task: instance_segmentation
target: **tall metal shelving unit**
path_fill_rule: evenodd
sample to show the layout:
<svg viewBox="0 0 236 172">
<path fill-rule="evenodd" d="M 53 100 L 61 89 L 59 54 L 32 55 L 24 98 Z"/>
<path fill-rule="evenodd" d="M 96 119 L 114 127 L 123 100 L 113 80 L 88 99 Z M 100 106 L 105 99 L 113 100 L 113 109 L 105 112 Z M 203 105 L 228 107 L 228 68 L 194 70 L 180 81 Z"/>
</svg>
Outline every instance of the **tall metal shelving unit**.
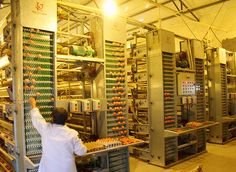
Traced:
<svg viewBox="0 0 236 172">
<path fill-rule="evenodd" d="M 55 78 L 55 42 L 56 20 L 56 1 L 51 1 L 45 4 L 35 4 L 30 1 L 11 1 L 11 18 L 12 26 L 11 24 L 12 42 L 12 66 L 13 64 L 12 72 L 13 84 L 14 122 L 15 144 L 15 156 L 16 160 L 15 171 L 27 171 L 32 172 L 37 171 L 37 165 L 40 159 L 42 150 L 41 145 L 41 139 L 39 135 L 32 125 L 29 112 L 30 108 L 28 101 L 29 97 L 38 95 L 38 105 L 43 115 L 47 121 L 49 121 L 51 112 L 54 106 L 54 100 L 56 99 Z M 41 19 L 46 21 L 43 25 L 39 24 Z M 43 6 L 44 8 L 39 8 Z"/>
<path fill-rule="evenodd" d="M 127 51 L 126 56 L 127 54 L 127 74 L 128 104 L 127 102 L 129 108 L 128 112 L 129 116 L 129 134 L 136 138 L 142 139 L 146 142 L 139 146 L 130 147 L 130 153 L 146 161 L 150 159 L 149 142 L 149 119 L 148 98 L 148 94 L 147 71 L 148 73 L 147 64 L 147 56 L 146 37 L 143 35 L 139 35 L 135 34 L 133 38 L 130 42 L 130 47 Z"/>
<path fill-rule="evenodd" d="M 235 123 L 236 119 L 235 114 L 235 106 L 234 102 L 235 98 L 235 73 L 234 69 L 235 59 L 235 54 L 232 52 L 228 52 L 221 48 L 215 49 L 207 49 L 207 55 L 209 62 L 210 60 L 209 72 L 208 70 L 210 82 L 209 93 L 209 100 L 210 104 L 209 108 L 210 112 L 209 118 L 212 120 L 218 121 L 220 124 L 210 130 L 210 135 L 209 142 L 221 144 L 224 144 L 234 139 L 235 139 Z"/>
<path fill-rule="evenodd" d="M 126 62 L 125 58 L 126 28 L 126 20 L 120 17 L 114 18 L 116 19 L 103 16 L 100 10 L 94 9 L 79 5 L 65 2 L 49 1 L 43 3 L 26 0 L 27 1 L 12 1 L 11 6 L 12 23 L 11 27 L 12 37 L 12 66 L 14 111 L 14 127 L 15 145 L 14 150 L 15 170 L 18 172 L 36 172 L 42 151 L 40 136 L 32 125 L 29 113 L 30 108 L 28 102 L 29 97 L 33 96 L 37 96 L 38 106 L 42 114 L 48 122 L 51 120 L 50 115 L 55 103 L 57 100 L 57 59 L 63 60 L 76 61 L 82 63 L 90 63 L 100 64 L 95 66 L 97 74 L 92 82 L 91 93 L 91 98 L 96 99 L 102 99 L 103 110 L 97 114 L 95 122 L 98 131 L 96 131 L 98 138 L 128 136 L 127 111 L 126 102 L 127 96 L 125 66 Z M 76 11 L 80 10 L 87 13 L 91 13 L 89 20 L 93 38 L 95 40 L 94 47 L 97 51 L 97 57 L 85 57 L 69 55 L 57 55 L 55 50 L 57 37 L 62 35 L 69 38 L 68 44 L 75 37 L 91 38 L 91 35 L 68 33 L 64 30 L 59 30 L 57 34 L 57 5 L 64 9 L 71 10 L 62 20 L 67 20 L 69 31 L 71 26 L 70 15 L 74 9 Z M 95 155 L 102 158 L 98 161 L 102 164 L 103 171 L 129 171 L 129 155 L 127 146 L 122 146 L 108 151 L 103 151 Z M 44 21 L 43 25 L 38 21 Z M 67 104 L 71 100 L 66 100 Z M 67 71 L 62 68 L 61 71 Z"/>
<path fill-rule="evenodd" d="M 177 161 L 177 137 L 171 136 L 166 138 L 165 130 L 177 127 L 176 109 L 175 94 L 176 94 L 175 63 L 174 52 L 175 54 L 174 34 L 170 32 L 162 30 L 147 33 L 147 43 L 148 81 L 149 108 L 150 118 L 150 153 L 151 157 L 150 159 L 150 163 L 161 166 L 166 166 L 173 162 Z"/>
<path fill-rule="evenodd" d="M 125 44 L 120 42 L 112 41 L 105 40 L 105 55 L 106 63 L 105 61 L 106 87 L 106 92 L 107 106 L 108 110 L 106 115 L 107 121 L 107 132 L 106 137 L 114 137 L 125 136 L 128 134 L 127 115 L 127 110 L 126 101 L 127 97 L 126 90 L 126 85 L 125 62 Z M 109 171 L 129 171 L 129 156 L 128 149 L 126 148 L 118 151 L 114 151 L 108 152 L 109 166 Z"/>
<path fill-rule="evenodd" d="M 139 45 L 138 42 L 134 45 L 131 44 L 131 48 L 129 51 L 128 59 L 130 67 L 127 73 L 131 76 L 128 85 L 130 90 L 129 95 L 131 102 L 129 103 L 130 109 L 130 134 L 137 138 L 141 138 L 146 141 L 144 146 L 131 147 L 131 153 L 135 156 L 148 161 L 152 164 L 167 167 L 202 153 L 206 151 L 206 128 L 216 124 L 207 120 L 206 116 L 205 95 L 205 63 L 203 47 L 201 43 L 195 40 L 190 40 L 186 47 L 190 50 L 189 56 L 191 55 L 193 59 L 188 62 L 192 64 L 190 68 L 176 68 L 175 37 L 173 33 L 162 30 L 148 32 L 145 37 L 145 45 Z M 149 112 L 140 114 L 147 114 L 140 119 L 138 111 L 144 107 Z M 137 87 L 142 80 L 147 85 L 139 89 Z M 143 71 L 139 66 L 145 64 L 147 71 Z M 133 40 L 139 40 L 135 36 Z M 139 122 L 145 122 L 145 126 Z M 138 69 L 145 73 L 140 73 Z M 135 120 L 138 116 L 140 120 Z M 143 53 L 146 48 L 146 54 Z"/>
</svg>

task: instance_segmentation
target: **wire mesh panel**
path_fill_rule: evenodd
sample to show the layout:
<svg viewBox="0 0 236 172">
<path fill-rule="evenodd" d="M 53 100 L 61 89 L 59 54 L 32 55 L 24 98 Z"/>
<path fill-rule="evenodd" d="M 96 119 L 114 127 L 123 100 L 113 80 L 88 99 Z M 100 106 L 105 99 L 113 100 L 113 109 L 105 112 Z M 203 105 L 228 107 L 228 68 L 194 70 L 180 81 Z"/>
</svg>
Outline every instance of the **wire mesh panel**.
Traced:
<svg viewBox="0 0 236 172">
<path fill-rule="evenodd" d="M 109 155 L 109 171 L 112 172 L 128 172 L 129 170 L 129 165 L 128 161 L 129 163 L 128 154 L 128 149 L 126 148 L 124 149 L 120 149 L 116 151 L 109 152 L 108 157 Z"/>
<path fill-rule="evenodd" d="M 199 152 L 204 151 L 206 148 L 206 133 L 205 129 L 200 129 L 202 130 L 198 130 L 197 133 L 197 141 L 198 139 L 197 150 Z"/>
<path fill-rule="evenodd" d="M 110 137 L 114 137 L 127 135 L 128 131 L 127 123 L 127 119 L 126 96 L 126 82 L 125 63 L 125 53 L 124 44 L 119 43 L 110 41 L 105 41 L 105 45 L 106 67 L 105 65 L 106 73 L 106 89 L 107 107 L 108 111 L 107 112 L 107 136 Z"/>
<path fill-rule="evenodd" d="M 24 102 L 24 107 L 25 129 L 25 135 L 26 155 L 35 163 L 39 163 L 42 151 L 41 138 L 39 134 L 33 126 L 31 120 L 29 112 L 31 108 L 28 103 L 28 99 L 31 97 L 37 97 L 37 105 L 41 113 L 46 120 L 49 121 L 51 120 L 51 113 L 54 106 L 54 50 L 53 46 L 54 42 L 54 35 L 52 32 L 48 32 L 36 29 L 28 28 L 24 27 L 23 30 L 23 73 L 24 73 L 22 86 L 23 84 Z M 38 170 L 37 169 L 29 171 L 33 172 Z"/>
<path fill-rule="evenodd" d="M 165 138 L 165 165 L 171 164 L 172 163 L 176 161 L 177 150 L 176 141 L 177 138 L 175 137 L 171 137 L 169 138 Z"/>
</svg>

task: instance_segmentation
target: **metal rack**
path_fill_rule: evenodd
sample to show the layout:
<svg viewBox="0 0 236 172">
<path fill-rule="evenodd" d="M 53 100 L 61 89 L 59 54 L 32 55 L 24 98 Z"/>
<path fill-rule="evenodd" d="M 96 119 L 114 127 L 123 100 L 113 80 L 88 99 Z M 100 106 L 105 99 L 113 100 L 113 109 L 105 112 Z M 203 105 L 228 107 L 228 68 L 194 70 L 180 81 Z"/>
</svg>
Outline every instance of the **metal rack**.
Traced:
<svg viewBox="0 0 236 172">
<path fill-rule="evenodd" d="M 100 11 L 96 11 L 96 14 L 88 8 L 85 9 L 81 6 L 74 5 L 70 3 L 59 2 L 60 9 L 67 11 L 69 15 L 62 15 L 66 18 L 60 20 L 60 29 L 64 30 L 63 34 L 59 31 L 58 36 L 64 35 L 69 35 L 69 39 L 63 41 L 68 45 L 72 43 L 80 43 L 82 39 L 92 38 L 85 35 L 86 30 L 93 38 L 91 39 L 93 47 L 96 52 L 96 56 L 86 56 L 64 55 L 58 55 L 57 61 L 71 63 L 76 62 L 82 64 L 93 64 L 96 69 L 96 76 L 92 77 L 90 82 L 87 82 L 90 89 L 86 90 L 92 93 L 87 96 L 83 96 L 83 91 L 87 91 L 82 89 L 82 94 L 79 99 L 90 98 L 105 99 L 102 103 L 103 110 L 96 113 L 94 117 L 97 125 L 95 130 L 98 138 L 128 136 L 127 114 L 126 101 L 127 97 L 126 90 L 125 57 L 125 41 L 120 40 L 125 32 L 116 35 L 111 33 L 114 28 L 112 23 L 116 21 L 110 21 L 100 14 Z M 102 150 L 102 155 L 98 152 L 94 152 L 96 157 L 100 157 L 105 164 L 101 170 L 118 171 L 129 171 L 129 167 L 128 150 L 127 146 L 119 146 L 113 149 Z M 71 34 L 71 30 L 73 30 L 73 25 L 77 25 L 76 20 L 84 15 L 85 10 L 88 17 L 85 21 L 80 23 L 80 29 L 81 34 Z M 71 11 L 74 11 L 76 18 L 70 15 Z M 118 18 L 119 24 L 126 22 L 119 19 Z M 81 69 L 73 72 L 81 73 Z M 75 96 L 71 100 L 75 100 L 79 98 Z M 82 15 L 80 14 L 80 10 L 83 10 Z M 81 27 L 85 27 L 84 28 L 81 33 Z M 74 67 L 78 69 L 78 65 Z M 66 71 L 70 73 L 70 70 Z"/>
<path fill-rule="evenodd" d="M 127 100 L 126 87 L 125 61 L 125 44 L 113 41 L 105 40 L 105 67 L 106 89 L 106 93 L 105 93 L 107 101 L 107 112 L 106 116 L 107 120 L 107 131 L 106 136 L 108 137 L 127 136 L 128 134 L 127 115 L 126 98 Z M 117 151 L 112 151 L 108 152 L 109 171 L 129 171 L 128 148 L 124 148 Z"/>
<path fill-rule="evenodd" d="M 146 161 L 150 159 L 149 140 L 149 125 L 148 92 L 147 73 L 148 71 L 147 66 L 146 43 L 146 39 L 144 36 L 134 35 L 134 40 L 130 43 L 130 47 L 127 51 L 127 70 L 128 94 L 129 116 L 129 134 L 136 138 L 143 139 L 146 143 L 139 146 L 130 147 L 130 153 L 135 156 L 137 156 L 142 159 Z"/>
<path fill-rule="evenodd" d="M 28 98 L 37 96 L 38 98 L 37 102 L 42 114 L 47 121 L 51 120 L 50 114 L 54 106 L 54 96 L 55 98 L 54 89 L 54 59 L 54 51 L 53 47 L 54 41 L 54 36 L 53 32 L 48 32 L 24 27 L 23 30 L 23 72 L 24 76 L 23 79 L 24 83 L 22 83 L 24 91 L 23 90 L 24 98 L 24 116 L 25 122 L 24 126 L 25 130 L 25 138 L 26 156 L 30 158 L 34 164 L 38 164 L 41 156 L 42 151 L 41 142 L 41 137 L 33 126 L 31 120 L 29 112 L 30 108 L 28 102 Z M 39 157 L 31 159 L 31 156 L 35 157 Z"/>
<path fill-rule="evenodd" d="M 210 118 L 217 121 L 221 124 L 215 127 L 210 130 L 210 135 L 209 142 L 221 144 L 224 144 L 234 139 L 236 135 L 235 130 L 236 121 L 235 112 L 235 106 L 234 102 L 235 98 L 235 77 L 234 79 L 235 71 L 234 69 L 235 65 L 235 55 L 233 52 L 229 52 L 221 48 L 215 49 L 209 49 L 207 54 L 211 64 L 208 71 L 211 81 L 211 87 L 209 88 L 210 102 Z"/>
<path fill-rule="evenodd" d="M 127 126 L 127 119 L 126 98 L 127 94 L 126 96 L 125 65 L 125 59 L 124 44 L 116 43 L 118 42 L 108 41 L 106 39 L 105 44 L 105 56 L 106 60 L 105 67 L 106 73 L 105 71 L 106 77 L 106 88 L 107 110 L 108 108 L 107 115 L 107 136 L 109 137 L 122 136 L 127 135 L 128 131 Z"/>
<path fill-rule="evenodd" d="M 135 44 L 130 47 L 128 58 L 128 65 L 133 66 L 128 68 L 128 74 L 132 78 L 128 89 L 134 89 L 128 94 L 131 100 L 130 107 L 130 118 L 129 122 L 130 128 L 130 133 L 137 138 L 146 136 L 146 147 L 142 146 L 133 147 L 130 153 L 153 164 L 167 167 L 202 153 L 206 151 L 206 129 L 216 125 L 217 123 L 211 121 L 207 121 L 206 115 L 205 94 L 205 63 L 203 49 L 200 43 L 195 40 L 188 41 L 187 49 L 192 51 L 188 52 L 188 56 L 192 55 L 191 68 L 176 68 L 176 62 L 174 39 L 174 34 L 164 30 L 159 30 L 146 33 L 144 45 Z M 134 120 L 139 115 L 138 110 L 146 105 L 147 107 L 147 118 L 140 118 L 139 122 Z M 146 64 L 147 71 L 142 70 L 146 76 L 142 78 L 138 69 L 140 64 Z M 142 101 L 146 101 L 141 107 L 138 95 L 142 97 L 142 93 L 148 96 L 143 96 Z M 137 89 L 141 81 L 142 85 L 146 84 L 142 90 Z M 138 41 L 139 37 L 134 34 L 134 40 Z M 140 121 L 145 122 L 145 126 L 141 126 Z M 145 49 L 145 45 L 147 54 L 143 53 Z M 142 135 L 138 131 L 142 129 Z M 134 127 L 139 125 L 139 129 Z"/>
</svg>

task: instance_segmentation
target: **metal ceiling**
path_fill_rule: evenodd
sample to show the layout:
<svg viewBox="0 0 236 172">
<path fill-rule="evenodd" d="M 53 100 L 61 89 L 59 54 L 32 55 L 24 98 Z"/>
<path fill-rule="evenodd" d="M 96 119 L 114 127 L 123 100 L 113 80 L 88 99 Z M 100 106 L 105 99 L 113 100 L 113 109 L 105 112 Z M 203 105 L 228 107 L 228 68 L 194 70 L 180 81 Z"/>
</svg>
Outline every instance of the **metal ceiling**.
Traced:
<svg viewBox="0 0 236 172">
<path fill-rule="evenodd" d="M 212 39 L 216 39 L 220 45 L 220 40 L 230 37 L 235 37 L 236 33 L 236 16 L 234 17 L 236 9 L 236 0 L 115 0 L 119 6 L 119 10 L 122 15 L 130 18 L 147 24 L 154 25 L 158 28 L 161 28 L 169 30 L 186 37 L 199 39 L 202 40 L 206 38 L 211 40 Z M 101 8 L 102 0 L 88 0 L 84 3 L 88 6 Z M 129 23 L 127 27 L 127 32 L 132 32 L 140 28 Z"/>
<path fill-rule="evenodd" d="M 236 9 L 236 0 L 115 0 L 118 5 L 120 14 L 123 16 L 130 18 L 133 22 L 128 22 L 127 31 L 130 32 L 141 28 L 137 26 L 137 21 L 141 22 L 145 24 L 154 25 L 158 28 L 161 28 L 169 30 L 186 37 L 195 38 L 202 40 L 206 37 L 207 33 L 211 32 L 215 35 L 218 35 L 219 39 L 221 40 L 228 37 L 232 37 L 236 35 L 236 16 L 234 17 Z M 103 0 L 61 0 L 63 1 L 75 3 L 85 5 L 89 7 L 100 8 L 102 7 Z M 9 2 L 9 0 L 5 0 L 2 2 Z M 212 39 L 208 35 L 208 39 Z"/>
</svg>

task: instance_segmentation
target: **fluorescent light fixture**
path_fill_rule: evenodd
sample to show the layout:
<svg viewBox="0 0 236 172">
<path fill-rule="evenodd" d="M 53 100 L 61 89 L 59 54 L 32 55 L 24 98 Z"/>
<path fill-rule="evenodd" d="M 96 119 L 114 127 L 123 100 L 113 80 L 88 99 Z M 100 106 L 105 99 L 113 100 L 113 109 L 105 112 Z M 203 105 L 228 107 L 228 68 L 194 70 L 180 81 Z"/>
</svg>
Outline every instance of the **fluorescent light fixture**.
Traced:
<svg viewBox="0 0 236 172">
<path fill-rule="evenodd" d="M 107 16 L 112 16 L 116 14 L 117 12 L 117 6 L 114 0 L 105 0 L 104 4 L 103 5 L 104 14 Z"/>
<path fill-rule="evenodd" d="M 1 57 L 0 60 L 0 69 L 1 69 L 9 65 L 10 63 L 8 56 L 4 55 L 6 56 Z"/>
</svg>

